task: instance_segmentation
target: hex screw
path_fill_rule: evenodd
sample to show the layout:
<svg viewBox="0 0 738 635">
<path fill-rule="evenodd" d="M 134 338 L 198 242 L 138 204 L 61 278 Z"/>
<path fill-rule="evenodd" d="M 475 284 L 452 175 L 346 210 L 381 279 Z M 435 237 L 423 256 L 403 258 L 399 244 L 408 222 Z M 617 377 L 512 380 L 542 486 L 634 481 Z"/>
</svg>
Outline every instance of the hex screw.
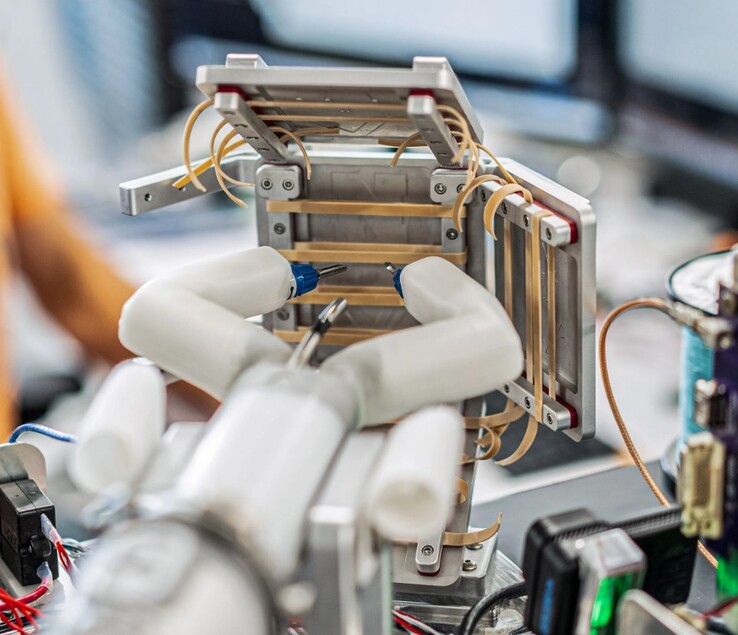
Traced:
<svg viewBox="0 0 738 635">
<path fill-rule="evenodd" d="M 475 571 L 477 568 L 477 564 L 473 561 L 469 559 L 465 559 L 462 564 L 462 567 L 463 571 L 470 572 Z"/>
<path fill-rule="evenodd" d="M 551 228 L 546 228 L 545 233 L 547 240 L 552 240 L 553 234 Z"/>
<path fill-rule="evenodd" d="M 271 180 L 269 179 L 262 179 L 261 184 L 262 188 L 266 190 L 270 190 L 271 189 L 273 185 Z"/>
<path fill-rule="evenodd" d="M 274 232 L 278 235 L 283 235 L 286 231 L 286 226 L 282 223 L 276 223 L 273 228 Z"/>
<path fill-rule="evenodd" d="M 504 387 L 504 391 L 505 393 L 509 393 L 510 392 L 510 388 L 508 384 L 505 384 Z"/>
<path fill-rule="evenodd" d="M 282 321 L 286 321 L 289 319 L 290 315 L 289 311 L 285 309 L 280 309 L 277 313 L 277 315 L 278 319 Z"/>
<path fill-rule="evenodd" d="M 294 187 L 294 182 L 290 180 L 285 180 L 282 185 L 285 190 L 289 191 L 293 189 Z"/>
<path fill-rule="evenodd" d="M 459 234 L 457 230 L 453 228 L 451 228 L 446 231 L 446 236 L 449 240 L 453 240 L 457 239 Z"/>
<path fill-rule="evenodd" d="M 484 547 L 482 543 L 473 543 L 475 544 L 468 545 L 467 548 L 468 549 L 475 551 L 480 550 Z"/>
<path fill-rule="evenodd" d="M 487 194 L 486 190 L 482 189 L 481 194 L 481 198 L 482 202 L 486 202 L 487 200 Z"/>
<path fill-rule="evenodd" d="M 426 556 L 431 556 L 434 552 L 434 547 L 430 545 L 426 545 L 422 547 L 421 553 Z"/>
<path fill-rule="evenodd" d="M 464 188 L 464 184 L 462 183 L 460 183 L 456 188 L 457 193 L 460 193 Z"/>
<path fill-rule="evenodd" d="M 526 397 L 524 401 L 526 409 L 530 409 L 531 405 L 531 401 L 529 397 Z"/>
<path fill-rule="evenodd" d="M 446 193 L 447 189 L 444 183 L 435 183 L 434 190 L 437 194 L 442 195 Z"/>
<path fill-rule="evenodd" d="M 553 425 L 553 417 L 551 413 L 547 413 L 546 418 L 547 424 L 552 425 Z"/>
<path fill-rule="evenodd" d="M 144 196 L 144 200 L 147 202 L 149 202 L 152 200 L 152 196 L 150 193 L 146 193 Z"/>
<path fill-rule="evenodd" d="M 524 215 L 524 219 L 523 217 L 525 227 L 528 227 L 529 225 L 529 219 L 528 215 Z"/>
<path fill-rule="evenodd" d="M 500 207 L 501 211 L 503 215 L 507 215 L 508 211 L 507 206 L 505 202 L 503 202 Z"/>
</svg>

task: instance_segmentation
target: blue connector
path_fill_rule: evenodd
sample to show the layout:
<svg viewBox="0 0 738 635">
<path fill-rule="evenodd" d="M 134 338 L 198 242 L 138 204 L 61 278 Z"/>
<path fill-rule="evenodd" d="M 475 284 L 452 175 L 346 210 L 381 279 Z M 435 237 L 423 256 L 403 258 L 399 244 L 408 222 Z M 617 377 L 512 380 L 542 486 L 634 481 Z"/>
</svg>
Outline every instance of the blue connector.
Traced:
<svg viewBox="0 0 738 635">
<path fill-rule="evenodd" d="M 315 289 L 320 279 L 347 271 L 346 265 L 340 264 L 332 265 L 318 269 L 309 264 L 291 264 L 292 273 L 295 283 L 295 287 L 290 297 L 298 297 L 307 293 Z"/>
<path fill-rule="evenodd" d="M 295 281 L 295 288 L 291 297 L 298 297 L 315 289 L 316 288 L 320 277 L 316 268 L 309 264 L 291 264 L 292 273 Z"/>
<path fill-rule="evenodd" d="M 403 268 L 399 268 L 394 272 L 393 277 L 393 281 L 394 287 L 400 296 L 400 297 L 404 298 L 400 279 Z"/>
</svg>

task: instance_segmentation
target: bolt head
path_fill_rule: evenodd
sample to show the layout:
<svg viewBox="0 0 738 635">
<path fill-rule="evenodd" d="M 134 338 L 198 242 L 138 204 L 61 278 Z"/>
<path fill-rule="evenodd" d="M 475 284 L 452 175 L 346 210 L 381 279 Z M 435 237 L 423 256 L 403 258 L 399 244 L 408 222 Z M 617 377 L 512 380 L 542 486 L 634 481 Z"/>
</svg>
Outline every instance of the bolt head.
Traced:
<svg viewBox="0 0 738 635">
<path fill-rule="evenodd" d="M 281 309 L 277 312 L 277 316 L 280 321 L 286 321 L 289 319 L 290 315 L 289 311 L 285 309 Z"/>
<path fill-rule="evenodd" d="M 524 219 L 523 217 L 525 227 L 528 227 L 529 225 L 530 220 L 528 215 L 524 215 Z"/>
<path fill-rule="evenodd" d="M 551 413 L 547 413 L 546 418 L 547 423 L 550 425 L 554 424 L 553 423 L 553 417 Z"/>
<path fill-rule="evenodd" d="M 276 223 L 273 228 L 275 234 L 279 235 L 283 235 L 286 231 L 286 226 L 282 223 Z"/>
<path fill-rule="evenodd" d="M 447 189 L 444 183 L 435 183 L 434 190 L 437 194 L 442 195 L 446 193 Z"/>
<path fill-rule="evenodd" d="M 271 180 L 269 179 L 263 179 L 261 182 L 261 187 L 265 190 L 269 190 L 272 188 L 273 184 Z"/>
<path fill-rule="evenodd" d="M 466 548 L 474 551 L 483 549 L 483 543 L 475 543 L 470 545 L 469 544 Z"/>
<path fill-rule="evenodd" d="M 465 184 L 461 183 L 457 185 L 456 189 L 457 193 L 459 193 L 464 189 L 464 185 Z"/>
<path fill-rule="evenodd" d="M 446 236 L 449 240 L 453 240 L 457 239 L 459 234 L 457 230 L 455 228 L 451 228 L 446 231 Z"/>
<path fill-rule="evenodd" d="M 473 561 L 469 559 L 465 559 L 462 564 L 462 567 L 463 571 L 470 572 L 475 571 L 477 568 L 477 564 Z"/>
<path fill-rule="evenodd" d="M 529 397 L 526 397 L 524 401 L 526 410 L 527 409 L 530 409 L 531 405 L 531 401 Z"/>
<path fill-rule="evenodd" d="M 504 387 L 504 392 L 509 394 L 510 390 L 509 384 L 505 384 Z"/>
<path fill-rule="evenodd" d="M 421 552 L 423 555 L 428 556 L 432 555 L 434 552 L 434 547 L 430 545 L 426 545 L 422 548 Z"/>
<path fill-rule="evenodd" d="M 500 209 L 503 215 L 507 215 L 508 211 L 507 206 L 507 204 L 503 201 L 500 206 Z"/>
<path fill-rule="evenodd" d="M 553 236 L 553 232 L 552 232 L 551 228 L 546 228 L 545 233 L 547 240 L 551 240 Z"/>
<path fill-rule="evenodd" d="M 289 191 L 293 189 L 294 187 L 294 182 L 290 180 L 285 180 L 282 185 L 285 190 Z"/>
</svg>

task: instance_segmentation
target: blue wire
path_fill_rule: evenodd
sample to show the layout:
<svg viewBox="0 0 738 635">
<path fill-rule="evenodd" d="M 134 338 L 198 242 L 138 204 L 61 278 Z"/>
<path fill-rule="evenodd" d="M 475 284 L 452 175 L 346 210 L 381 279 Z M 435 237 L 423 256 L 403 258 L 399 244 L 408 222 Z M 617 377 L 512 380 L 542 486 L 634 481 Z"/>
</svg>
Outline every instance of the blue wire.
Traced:
<svg viewBox="0 0 738 635">
<path fill-rule="evenodd" d="M 32 432 L 58 440 L 69 443 L 77 443 L 77 437 L 73 435 L 63 433 L 43 425 L 32 423 L 27 423 L 19 426 L 15 429 L 8 440 L 8 443 L 16 443 L 21 435 L 27 432 Z"/>
</svg>

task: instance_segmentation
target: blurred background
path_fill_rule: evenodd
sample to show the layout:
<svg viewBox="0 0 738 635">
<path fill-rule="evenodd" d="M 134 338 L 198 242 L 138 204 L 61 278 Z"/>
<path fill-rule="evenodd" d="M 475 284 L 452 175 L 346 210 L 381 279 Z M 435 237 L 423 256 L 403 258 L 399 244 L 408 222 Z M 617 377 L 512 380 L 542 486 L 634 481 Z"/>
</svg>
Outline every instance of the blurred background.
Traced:
<svg viewBox="0 0 738 635">
<path fill-rule="evenodd" d="M 450 59 L 483 123 L 486 145 L 499 155 L 512 157 L 590 199 L 598 218 L 598 273 L 601 312 L 623 300 L 643 294 L 662 295 L 668 270 L 693 256 L 735 243 L 732 232 L 738 224 L 738 63 L 738 4 L 730 0 L 703 0 L 697 12 L 688 0 L 470 0 L 458 4 L 429 0 L 28 0 L 0 3 L 0 56 L 23 108 L 63 174 L 74 209 L 120 274 L 135 284 L 191 260 L 256 244 L 252 212 L 234 206 L 219 194 L 146 217 L 129 218 L 119 214 L 117 183 L 181 164 L 181 131 L 190 108 L 202 98 L 193 84 L 197 65 L 223 63 L 228 52 L 259 52 L 269 65 L 410 65 L 413 55 L 444 55 Z M 624 319 L 612 333 L 612 377 L 636 441 L 646 458 L 658 458 L 679 430 L 677 410 L 679 332 L 664 318 L 645 314 Z M 26 285 L 18 279 L 9 305 L 14 365 L 21 382 L 24 416 L 40 415 L 39 381 L 46 377 L 67 377 L 70 390 L 95 384 L 76 344 L 46 318 Z M 534 454 L 516 472 L 485 465 L 477 493 L 480 500 L 610 466 L 622 460 L 619 439 L 603 396 L 599 393 L 598 439 L 581 447 L 542 432 Z M 51 419 L 77 416 L 70 399 L 58 401 Z M 207 123 L 203 124 L 195 157 L 205 153 Z"/>
</svg>

